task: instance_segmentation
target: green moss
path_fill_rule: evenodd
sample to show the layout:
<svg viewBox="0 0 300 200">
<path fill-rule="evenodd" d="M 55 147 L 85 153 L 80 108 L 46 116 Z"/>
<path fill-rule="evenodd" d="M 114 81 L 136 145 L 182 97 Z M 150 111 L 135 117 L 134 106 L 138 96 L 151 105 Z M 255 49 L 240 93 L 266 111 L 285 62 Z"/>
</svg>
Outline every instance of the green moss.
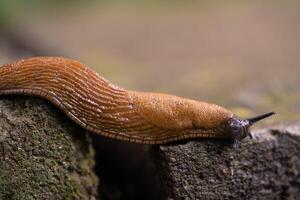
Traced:
<svg viewBox="0 0 300 200">
<path fill-rule="evenodd" d="M 14 192 L 12 188 L 12 185 L 8 179 L 7 181 L 7 179 L 0 176 L 0 199 L 12 199 L 13 195 L 14 197 Z"/>
<path fill-rule="evenodd" d="M 55 108 L 44 101 L 30 98 L 15 98 L 17 99 L 0 100 L 0 106 L 4 114 L 0 119 L 0 126 L 9 134 L 4 140 L 0 141 L 0 160 L 6 160 L 0 164 L 0 199 L 6 200 L 12 199 L 89 199 L 96 195 L 97 187 L 97 179 L 92 170 L 94 165 L 92 148 L 90 146 L 91 144 L 84 131 L 66 119 L 64 115 Z M 11 114 L 13 108 L 14 117 L 5 117 Z M 16 123 L 6 123 L 10 120 Z"/>
</svg>

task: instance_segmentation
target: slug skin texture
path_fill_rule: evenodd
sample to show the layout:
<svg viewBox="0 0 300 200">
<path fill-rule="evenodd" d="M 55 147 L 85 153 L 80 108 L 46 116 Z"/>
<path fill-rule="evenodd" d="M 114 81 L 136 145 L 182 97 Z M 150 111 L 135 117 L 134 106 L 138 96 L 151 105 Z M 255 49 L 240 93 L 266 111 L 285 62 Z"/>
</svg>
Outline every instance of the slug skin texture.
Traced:
<svg viewBox="0 0 300 200">
<path fill-rule="evenodd" d="M 22 95 L 37 96 L 45 99 L 51 102 L 59 108 L 69 117 L 75 122 L 90 132 L 111 138 L 138 143 L 155 144 L 161 144 L 184 139 L 203 137 L 222 138 L 231 138 L 232 136 L 227 130 L 227 122 L 233 115 L 231 112 L 217 105 L 205 103 L 166 94 L 149 93 L 130 91 L 115 86 L 86 66 L 76 61 L 64 58 L 56 57 L 35 57 L 21 60 L 14 63 L 1 66 L 0 71 L 0 95 L 11 95 L 15 94 Z"/>
<path fill-rule="evenodd" d="M 128 92 L 130 101 L 133 106 L 140 115 L 147 121 L 163 129 L 172 130 L 199 129 L 210 129 L 219 126 L 228 120 L 228 119 L 232 113 L 221 107 L 217 105 L 205 103 L 179 97 L 171 95 L 155 93 L 131 92 L 132 91 Z"/>
</svg>

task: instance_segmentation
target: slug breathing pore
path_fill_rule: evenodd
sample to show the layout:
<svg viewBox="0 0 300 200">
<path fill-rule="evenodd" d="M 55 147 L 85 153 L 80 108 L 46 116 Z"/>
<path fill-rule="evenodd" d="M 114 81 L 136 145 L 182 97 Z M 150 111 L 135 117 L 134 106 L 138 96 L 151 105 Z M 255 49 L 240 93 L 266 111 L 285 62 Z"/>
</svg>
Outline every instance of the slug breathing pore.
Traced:
<svg viewBox="0 0 300 200">
<path fill-rule="evenodd" d="M 51 102 L 58 107 L 69 117 L 75 122 L 87 130 L 94 133 L 116 139 L 138 143 L 153 144 L 162 144 L 184 139 L 199 138 L 215 138 L 242 139 L 250 134 L 249 128 L 256 122 L 274 114 L 274 112 L 269 113 L 249 119 L 241 119 L 228 110 L 217 105 L 183 98 L 171 95 L 155 93 L 146 93 L 126 90 L 113 85 L 86 66 L 76 61 L 64 58 L 56 57 L 32 57 L 34 58 L 23 59 L 11 64 L 6 64 L 0 67 L 0 95 L 14 95 L 12 94 L 37 96 L 43 98 Z"/>
</svg>

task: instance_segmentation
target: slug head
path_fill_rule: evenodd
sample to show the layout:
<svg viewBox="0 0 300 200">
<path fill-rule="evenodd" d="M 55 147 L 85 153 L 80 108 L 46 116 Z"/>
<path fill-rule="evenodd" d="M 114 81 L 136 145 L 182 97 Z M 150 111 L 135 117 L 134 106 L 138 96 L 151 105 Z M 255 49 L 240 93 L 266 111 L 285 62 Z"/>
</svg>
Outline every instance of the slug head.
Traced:
<svg viewBox="0 0 300 200">
<path fill-rule="evenodd" d="M 128 91 L 128 98 L 135 115 L 131 115 L 136 121 L 136 117 L 140 117 L 140 121 L 143 126 L 139 127 L 138 131 L 135 136 L 143 140 L 155 141 L 157 143 L 165 143 L 194 138 L 218 138 L 239 140 L 251 134 L 250 133 L 249 128 L 254 123 L 275 113 L 270 113 L 249 119 L 241 119 L 228 110 L 217 105 L 183 98 L 171 95 L 152 93 L 148 93 Z"/>
<path fill-rule="evenodd" d="M 250 128 L 253 124 L 274 114 L 275 114 L 274 112 L 270 112 L 262 115 L 247 119 L 242 119 L 236 116 L 231 117 L 228 121 L 226 129 L 234 139 L 240 140 L 248 136 L 250 136 L 251 138 Z"/>
</svg>

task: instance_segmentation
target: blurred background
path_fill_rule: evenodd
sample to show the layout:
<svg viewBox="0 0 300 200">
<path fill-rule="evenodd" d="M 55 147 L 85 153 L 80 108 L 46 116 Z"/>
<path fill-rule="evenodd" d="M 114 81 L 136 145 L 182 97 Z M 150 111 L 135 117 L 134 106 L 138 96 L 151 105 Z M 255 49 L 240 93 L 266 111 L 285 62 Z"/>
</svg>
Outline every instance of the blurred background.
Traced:
<svg viewBox="0 0 300 200">
<path fill-rule="evenodd" d="M 272 123 L 281 120 L 299 120 L 300 112 L 300 86 L 299 82 L 300 68 L 300 2 L 295 0 L 277 1 L 217 0 L 187 1 L 171 0 L 162 1 L 154 0 L 103 0 L 99 1 L 59 0 L 28 0 L 24 1 L 10 0 L 0 0 L 0 64 L 31 56 L 62 56 L 78 60 L 94 69 L 101 75 L 115 84 L 128 89 L 169 93 L 194 99 L 206 101 L 222 105 L 232 110 L 240 116 L 246 117 L 274 110 L 278 114 L 263 123 Z M 136 195 L 136 186 L 126 182 L 117 190 L 109 188 L 107 193 L 115 195 L 104 194 L 105 199 L 145 198 L 145 193 L 150 199 L 156 197 L 152 189 L 139 190 L 144 194 Z M 124 159 L 124 147 L 129 155 L 137 149 L 122 143 L 123 147 L 115 156 L 127 163 L 135 163 L 127 169 L 132 170 L 135 165 L 142 165 L 148 162 L 144 157 L 148 149 L 140 151 L 138 164 L 135 157 Z M 149 175 L 147 183 L 142 188 L 152 187 L 156 180 L 149 180 L 153 176 Z M 104 141 L 101 146 L 108 145 L 111 151 L 113 141 Z M 125 174 L 123 179 L 128 179 L 128 170 Z M 124 197 L 124 185 L 128 188 Z M 112 170 L 115 160 L 112 165 L 107 167 Z M 154 169 L 150 168 L 151 174 Z"/>
</svg>

